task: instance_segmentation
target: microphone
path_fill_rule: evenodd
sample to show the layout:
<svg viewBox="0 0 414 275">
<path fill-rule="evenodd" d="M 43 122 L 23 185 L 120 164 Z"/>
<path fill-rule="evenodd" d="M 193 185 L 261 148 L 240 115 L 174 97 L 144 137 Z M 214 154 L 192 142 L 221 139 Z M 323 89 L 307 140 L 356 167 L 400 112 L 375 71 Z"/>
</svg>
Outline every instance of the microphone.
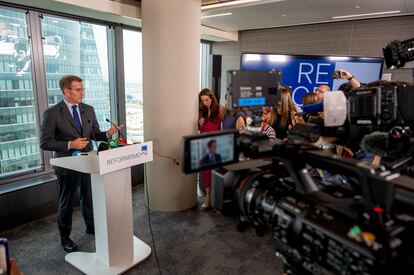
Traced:
<svg viewBox="0 0 414 275">
<path fill-rule="evenodd" d="M 324 94 L 324 98 L 323 102 L 305 105 L 302 108 L 304 113 L 313 113 L 324 112 L 324 117 L 323 122 L 326 127 L 332 127 L 341 126 L 345 123 L 347 116 L 347 101 L 345 96 L 342 91 L 333 91 Z"/>
<path fill-rule="evenodd" d="M 361 142 L 361 147 L 366 153 L 377 156 L 384 157 L 388 155 L 389 141 L 389 134 L 385 132 L 380 132 L 376 131 L 368 135 L 365 135 Z"/>
<path fill-rule="evenodd" d="M 94 140 L 95 145 L 97 149 L 98 154 L 100 150 L 99 149 L 98 144 L 94 133 L 93 126 L 92 128 L 92 132 L 91 130 L 93 140 Z M 92 123 L 90 119 L 88 120 L 88 124 L 91 124 Z M 82 109 L 83 111 L 83 108 Z"/>
<path fill-rule="evenodd" d="M 302 108 L 304 113 L 308 113 L 323 112 L 324 110 L 324 106 L 322 102 L 321 103 L 317 103 L 305 105 L 304 104 Z"/>
<path fill-rule="evenodd" d="M 117 125 L 107 118 L 106 117 L 106 121 L 110 123 L 117 129 L 119 134 L 125 141 L 126 142 L 127 140 L 124 135 L 123 135 L 121 131 Z"/>
</svg>

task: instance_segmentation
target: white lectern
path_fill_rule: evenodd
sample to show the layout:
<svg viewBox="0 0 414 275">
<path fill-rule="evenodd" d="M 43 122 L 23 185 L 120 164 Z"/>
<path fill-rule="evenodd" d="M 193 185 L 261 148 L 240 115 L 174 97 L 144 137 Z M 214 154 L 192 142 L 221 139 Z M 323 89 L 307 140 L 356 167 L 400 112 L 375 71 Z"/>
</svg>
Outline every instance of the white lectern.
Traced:
<svg viewBox="0 0 414 275">
<path fill-rule="evenodd" d="M 147 143 L 136 144 L 99 152 L 94 151 L 84 155 L 51 159 L 51 165 L 91 174 L 93 207 L 94 213 L 96 253 L 74 252 L 66 255 L 65 260 L 81 271 L 86 274 L 119 274 L 133 267 L 148 257 L 151 253 L 151 248 L 146 244 L 133 235 L 132 199 L 131 180 L 131 166 L 153 161 L 152 141 Z"/>
</svg>

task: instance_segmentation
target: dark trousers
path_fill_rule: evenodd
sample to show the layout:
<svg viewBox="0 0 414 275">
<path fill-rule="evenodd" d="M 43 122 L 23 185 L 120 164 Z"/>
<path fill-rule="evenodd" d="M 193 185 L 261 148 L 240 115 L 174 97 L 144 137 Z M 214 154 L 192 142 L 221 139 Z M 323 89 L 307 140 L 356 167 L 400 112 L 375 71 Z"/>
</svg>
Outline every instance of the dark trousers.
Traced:
<svg viewBox="0 0 414 275">
<path fill-rule="evenodd" d="M 88 174 L 77 172 L 69 175 L 61 176 L 57 176 L 59 187 L 59 198 L 58 219 L 58 223 L 61 239 L 69 238 L 72 227 L 72 214 L 76 196 L 78 189 L 79 189 L 81 209 L 82 209 L 82 214 L 87 228 L 94 229 L 93 211 L 91 183 L 90 175 Z"/>
</svg>

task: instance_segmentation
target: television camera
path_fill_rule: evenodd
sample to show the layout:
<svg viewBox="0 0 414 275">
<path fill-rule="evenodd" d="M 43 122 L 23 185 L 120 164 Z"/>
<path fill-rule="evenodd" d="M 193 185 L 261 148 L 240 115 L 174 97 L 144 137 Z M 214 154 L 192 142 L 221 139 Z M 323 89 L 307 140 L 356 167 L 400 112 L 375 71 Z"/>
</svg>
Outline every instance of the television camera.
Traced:
<svg viewBox="0 0 414 275">
<path fill-rule="evenodd" d="M 257 228 L 271 227 L 276 245 L 276 256 L 284 260 L 285 274 L 411 274 L 414 269 L 414 238 L 411 233 L 414 228 L 414 185 L 412 160 L 414 156 L 412 131 L 414 124 L 414 92 L 413 88 L 402 83 L 392 83 L 378 82 L 352 91 L 346 96 L 340 92 L 325 93 L 323 103 L 303 107 L 303 115 L 310 123 L 299 124 L 290 129 L 287 142 L 272 142 L 263 134 L 250 131 L 240 132 L 233 130 L 182 137 L 182 163 L 184 173 L 192 173 L 206 169 L 213 169 L 212 187 L 218 181 L 222 186 L 220 210 L 225 213 L 238 213 Z M 383 157 L 386 161 L 376 164 L 345 158 L 314 145 L 323 137 L 332 137 L 355 142 L 369 153 Z M 383 48 L 387 66 L 400 67 L 412 59 L 412 39 L 403 42 L 395 41 Z M 263 99 L 243 99 L 243 85 L 230 85 L 228 93 L 233 107 L 244 107 L 234 102 L 245 102 L 249 108 L 260 111 Z M 319 177 L 321 171 L 343 176 L 340 184 L 330 184 Z M 208 151 L 207 144 L 212 140 L 216 142 L 215 152 Z M 252 93 L 251 88 L 245 97 L 263 97 L 261 93 Z M 203 159 L 213 159 L 210 163 L 200 161 Z M 319 115 L 320 111 L 325 113 L 323 119 Z M 221 157 L 206 157 L 213 154 Z M 273 94 L 272 101 L 278 98 Z M 275 84 L 280 85 L 278 77 Z"/>
<path fill-rule="evenodd" d="M 388 68 L 397 68 L 404 67 L 406 63 L 414 60 L 414 38 L 413 38 L 402 41 L 397 40 L 390 42 L 387 46 L 383 48 L 383 52 L 386 66 Z"/>
<path fill-rule="evenodd" d="M 414 214 L 412 210 L 414 205 L 414 179 L 388 170 L 382 166 L 376 166 L 347 159 L 326 153 L 307 143 L 296 141 L 272 145 L 261 135 L 249 133 L 240 134 L 236 131 L 227 131 L 203 135 L 183 137 L 183 155 L 184 171 L 188 173 L 221 166 L 217 163 L 203 167 L 197 166 L 197 160 L 202 158 L 202 147 L 213 138 L 217 143 L 217 152 L 227 165 L 238 161 L 238 152 L 251 159 L 265 159 L 268 163 L 258 165 L 254 168 L 241 162 L 235 165 L 247 166 L 247 169 L 226 172 L 225 178 L 233 197 L 230 204 L 238 206 L 240 213 L 257 226 L 271 226 L 276 243 L 277 256 L 283 258 L 287 274 L 391 274 L 405 274 L 414 267 L 413 238 L 410 233 L 413 228 Z M 342 186 L 325 186 L 313 178 L 309 172 L 309 167 L 318 168 L 349 176 L 349 184 Z M 318 139 L 317 131 L 313 131 L 312 139 Z M 300 129 L 292 132 L 304 132 Z M 222 150 L 232 148 L 227 152 Z"/>
</svg>

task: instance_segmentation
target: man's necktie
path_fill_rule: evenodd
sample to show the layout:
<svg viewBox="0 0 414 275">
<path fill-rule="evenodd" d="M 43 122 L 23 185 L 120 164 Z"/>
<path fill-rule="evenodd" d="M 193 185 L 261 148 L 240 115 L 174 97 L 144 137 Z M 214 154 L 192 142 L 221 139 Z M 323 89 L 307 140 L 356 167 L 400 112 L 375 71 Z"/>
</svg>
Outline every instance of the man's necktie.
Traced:
<svg viewBox="0 0 414 275">
<path fill-rule="evenodd" d="M 82 127 L 79 115 L 78 116 L 77 108 L 78 106 L 77 105 L 73 105 L 72 107 L 73 113 L 73 117 L 76 125 L 82 136 Z"/>
</svg>

